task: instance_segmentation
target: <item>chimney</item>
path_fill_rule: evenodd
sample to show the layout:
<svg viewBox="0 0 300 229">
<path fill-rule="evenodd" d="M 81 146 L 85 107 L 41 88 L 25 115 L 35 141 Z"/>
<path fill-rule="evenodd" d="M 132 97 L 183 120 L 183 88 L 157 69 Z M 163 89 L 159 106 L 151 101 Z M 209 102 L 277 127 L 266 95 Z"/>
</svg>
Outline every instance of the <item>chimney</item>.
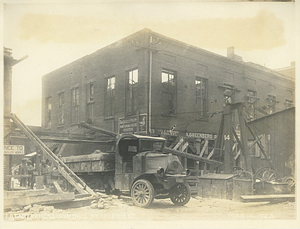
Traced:
<svg viewBox="0 0 300 229">
<path fill-rule="evenodd" d="M 234 47 L 232 46 L 230 47 L 228 47 L 227 50 L 227 57 L 229 58 L 234 59 L 235 54 L 234 53 Z"/>
</svg>

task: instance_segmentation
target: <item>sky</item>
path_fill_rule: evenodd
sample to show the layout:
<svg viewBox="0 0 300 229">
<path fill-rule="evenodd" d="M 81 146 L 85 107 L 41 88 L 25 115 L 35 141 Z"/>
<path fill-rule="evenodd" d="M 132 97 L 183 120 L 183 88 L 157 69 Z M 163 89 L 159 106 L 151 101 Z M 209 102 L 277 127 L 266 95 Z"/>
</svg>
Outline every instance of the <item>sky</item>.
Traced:
<svg viewBox="0 0 300 229">
<path fill-rule="evenodd" d="M 243 61 L 256 63 L 274 69 L 289 66 L 295 59 L 295 27 L 295 3 L 227 2 L 164 2 L 140 3 L 136 2 L 120 3 L 44 3 L 14 3 L 10 1 L 3 6 L 3 46 L 12 49 L 14 58 L 19 59 L 28 54 L 28 58 L 13 67 L 13 104 L 12 111 L 27 125 L 41 125 L 41 107 L 42 87 L 41 82 L 42 76 L 71 62 L 78 59 L 144 28 L 148 28 L 155 32 L 218 54 L 226 56 L 228 47 L 234 46 L 236 54 L 243 57 Z"/>
</svg>

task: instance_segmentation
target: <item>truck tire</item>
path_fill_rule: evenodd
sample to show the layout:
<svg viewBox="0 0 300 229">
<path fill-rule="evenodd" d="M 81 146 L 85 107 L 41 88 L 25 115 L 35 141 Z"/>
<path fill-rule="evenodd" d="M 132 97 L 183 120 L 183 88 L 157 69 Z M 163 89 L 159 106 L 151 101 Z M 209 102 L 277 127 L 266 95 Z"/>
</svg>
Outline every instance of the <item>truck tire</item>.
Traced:
<svg viewBox="0 0 300 229">
<path fill-rule="evenodd" d="M 131 190 L 131 194 L 132 200 L 135 205 L 139 207 L 145 208 L 150 206 L 154 199 L 154 190 L 153 186 L 149 181 L 144 179 L 139 179 L 141 180 L 137 180 L 133 185 Z"/>
<path fill-rule="evenodd" d="M 189 185 L 188 184 L 178 183 L 171 188 L 170 193 L 170 198 L 173 203 L 178 206 L 182 206 L 188 203 L 190 199 L 191 195 L 191 190 Z"/>
</svg>

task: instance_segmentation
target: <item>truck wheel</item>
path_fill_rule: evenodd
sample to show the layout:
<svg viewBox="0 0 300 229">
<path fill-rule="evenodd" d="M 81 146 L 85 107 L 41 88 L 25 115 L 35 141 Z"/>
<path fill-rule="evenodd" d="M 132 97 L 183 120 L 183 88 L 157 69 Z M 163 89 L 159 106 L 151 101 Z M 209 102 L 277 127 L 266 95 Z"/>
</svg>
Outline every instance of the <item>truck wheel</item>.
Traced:
<svg viewBox="0 0 300 229">
<path fill-rule="evenodd" d="M 150 206 L 154 199 L 154 189 L 152 185 L 148 180 L 140 179 L 141 180 L 137 180 L 133 185 L 131 191 L 131 195 L 133 202 L 136 206 L 145 208 L 149 206 Z"/>
<path fill-rule="evenodd" d="M 170 198 L 171 200 L 175 205 L 182 206 L 188 203 L 190 199 L 191 193 L 190 187 L 191 186 L 180 183 L 178 183 L 173 186 L 170 191 Z"/>
</svg>

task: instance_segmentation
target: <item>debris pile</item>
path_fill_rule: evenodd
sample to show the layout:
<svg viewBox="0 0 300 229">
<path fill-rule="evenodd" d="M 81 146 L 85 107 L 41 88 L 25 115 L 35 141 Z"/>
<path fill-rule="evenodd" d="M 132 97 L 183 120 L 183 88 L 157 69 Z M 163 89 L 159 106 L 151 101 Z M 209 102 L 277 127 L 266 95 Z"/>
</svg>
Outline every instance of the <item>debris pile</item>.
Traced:
<svg viewBox="0 0 300 229">
<path fill-rule="evenodd" d="M 93 200 L 91 203 L 90 208 L 93 209 L 107 209 L 111 207 L 112 206 L 118 206 L 124 203 L 122 199 L 118 199 L 118 196 L 114 196 L 102 195 L 101 196 L 98 200 Z"/>
</svg>

